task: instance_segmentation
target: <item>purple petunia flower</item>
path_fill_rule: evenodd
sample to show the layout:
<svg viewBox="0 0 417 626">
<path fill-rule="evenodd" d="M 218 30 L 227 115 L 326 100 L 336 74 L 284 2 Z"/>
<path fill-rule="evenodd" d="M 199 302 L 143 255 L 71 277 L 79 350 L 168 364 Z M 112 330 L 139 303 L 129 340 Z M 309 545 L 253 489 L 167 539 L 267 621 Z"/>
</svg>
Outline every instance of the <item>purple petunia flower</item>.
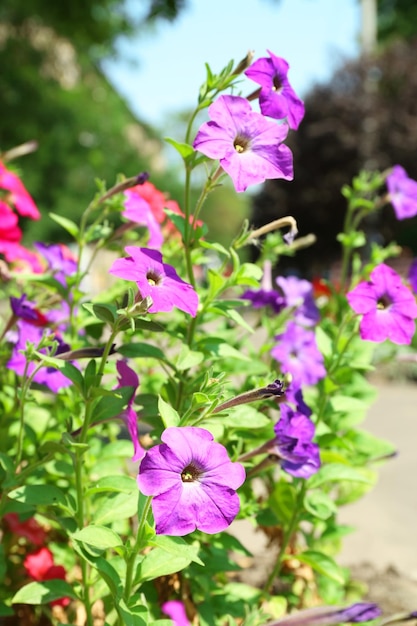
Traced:
<svg viewBox="0 0 417 626">
<path fill-rule="evenodd" d="M 145 452 L 140 443 L 138 437 L 138 417 L 133 407 L 136 391 L 139 385 L 139 379 L 137 375 L 127 364 L 123 359 L 116 362 L 116 366 L 118 373 L 118 384 L 116 388 L 131 387 L 133 388 L 131 397 L 126 408 L 118 417 L 124 420 L 127 427 L 134 446 L 134 454 L 132 458 L 133 462 L 139 461 L 144 457 Z"/>
<path fill-rule="evenodd" d="M 309 281 L 292 276 L 286 277 L 277 277 L 276 282 L 283 294 L 284 305 L 288 307 L 294 308 L 294 320 L 301 325 L 310 326 L 316 324 L 319 320 L 320 316 L 319 311 L 315 303 L 313 295 L 313 286 Z"/>
<path fill-rule="evenodd" d="M 246 76 L 261 86 L 259 98 L 259 102 L 262 114 L 277 119 L 282 119 L 287 118 L 290 128 L 297 129 L 304 116 L 305 110 L 303 101 L 298 97 L 290 84 L 287 76 L 289 68 L 289 64 L 282 58 L 276 56 L 268 50 L 269 58 L 265 57 L 258 59 L 244 72 Z"/>
<path fill-rule="evenodd" d="M 311 416 L 312 412 L 311 408 L 305 403 L 301 387 L 297 387 L 294 383 L 291 383 L 285 391 L 285 402 L 295 406 L 296 412 L 301 413 L 307 417 Z"/>
<path fill-rule="evenodd" d="M 397 218 L 400 220 L 413 217 L 417 214 L 417 181 L 409 178 L 404 168 L 399 165 L 395 165 L 392 169 L 391 173 L 386 177 L 386 182 L 389 194 L 389 198 L 393 206 Z"/>
<path fill-rule="evenodd" d="M 171 600 L 162 604 L 161 608 L 164 613 L 172 620 L 175 626 L 190 626 L 190 622 L 187 617 L 185 609 L 184 603 L 178 600 Z"/>
<path fill-rule="evenodd" d="M 287 405 L 281 404 L 280 409 L 281 417 L 274 427 L 276 437 L 274 443 L 269 449 L 269 453 L 275 453 L 280 459 L 282 469 L 293 476 L 307 478 L 317 472 L 320 467 L 320 458 L 318 445 L 312 442 L 315 431 L 315 427 L 312 421 L 302 413 L 295 412 Z"/>
<path fill-rule="evenodd" d="M 172 266 L 162 262 L 162 254 L 155 250 L 133 246 L 127 246 L 125 250 L 129 256 L 115 261 L 109 271 L 113 275 L 136 282 L 142 298 L 149 296 L 152 298 L 152 305 L 149 309 L 150 313 L 163 312 L 169 312 L 176 307 L 195 317 L 198 306 L 198 296 L 193 287 L 181 279 Z"/>
<path fill-rule="evenodd" d="M 277 291 L 273 289 L 272 282 L 272 266 L 271 261 L 265 259 L 263 270 L 263 276 L 261 282 L 261 288 L 257 290 L 247 290 L 242 294 L 241 298 L 246 299 L 251 301 L 253 308 L 261 308 L 269 306 L 278 314 L 283 308 L 283 298 Z"/>
<path fill-rule="evenodd" d="M 409 289 L 403 284 L 400 276 L 391 268 L 382 263 L 371 272 L 369 281 L 360 283 L 346 295 L 349 304 L 356 313 L 363 315 L 360 325 L 360 335 L 362 339 L 377 342 L 381 342 L 388 339 L 397 344 L 410 344 L 415 331 L 415 324 L 414 320 L 417 316 L 417 306 L 415 298 Z"/>
<path fill-rule="evenodd" d="M 268 179 L 283 178 L 287 180 L 292 180 L 293 176 L 292 154 L 289 148 L 282 143 L 288 134 L 288 126 L 284 124 L 276 124 L 268 120 L 261 114 L 253 111 L 248 101 L 243 97 L 222 95 L 209 107 L 208 111 L 211 121 L 205 123 L 200 127 L 192 147 L 213 159 L 218 159 L 222 168 L 230 175 L 237 191 L 242 192 L 250 185 L 261 183 Z"/>
<path fill-rule="evenodd" d="M 21 376 L 24 375 L 26 367 L 26 358 L 22 351 L 26 349 L 26 345 L 28 342 L 36 346 L 40 343 L 43 333 L 43 329 L 35 326 L 23 320 L 17 321 L 17 334 L 11 357 L 6 366 Z M 62 388 L 70 386 L 73 383 L 59 371 L 55 368 L 49 367 L 42 367 L 35 375 L 33 379 L 36 383 L 45 385 L 53 392 L 57 392 Z M 58 336 L 53 337 L 58 343 L 56 355 L 69 351 L 70 347 Z M 30 362 L 26 371 L 29 377 L 37 366 L 35 362 Z M 7 336 L 9 340 L 13 337 L 14 333 Z M 46 353 L 44 348 L 39 352 Z"/>
<path fill-rule="evenodd" d="M 411 264 L 409 270 L 408 275 L 408 279 L 410 283 L 412 289 L 415 294 L 417 294 L 417 259 L 414 259 Z"/>
<path fill-rule="evenodd" d="M 156 533 L 180 536 L 190 533 L 196 529 L 210 534 L 219 532 L 230 526 L 240 509 L 239 499 L 235 491 L 245 481 L 245 470 L 241 464 L 231 462 L 224 446 L 213 441 L 213 437 L 209 431 L 195 427 L 170 427 L 163 432 L 161 438 L 163 442 L 147 451 L 139 467 L 138 484 L 142 493 L 153 496 L 152 508 L 156 524 Z"/>
<path fill-rule="evenodd" d="M 19 298 L 11 296 L 10 301 L 11 306 L 14 316 L 32 324 L 36 326 L 45 326 L 48 322 L 47 317 L 40 312 L 36 307 L 34 303 L 28 300 L 26 294 L 21 294 L 23 295 Z"/>
<path fill-rule="evenodd" d="M 346 607 L 334 606 L 319 606 L 299 611 L 267 624 L 264 626 L 330 626 L 345 623 L 358 623 L 373 620 L 381 616 L 382 612 L 378 605 L 371 603 L 359 602 Z"/>
<path fill-rule="evenodd" d="M 77 267 L 77 262 L 68 248 L 62 244 L 45 244 L 41 242 L 36 242 L 34 245 L 46 260 L 48 265 L 48 269 L 52 272 L 55 279 L 64 286 L 67 286 L 67 277 L 75 274 Z"/>
<path fill-rule="evenodd" d="M 122 213 L 122 216 L 130 221 L 147 227 L 149 232 L 149 236 L 148 247 L 154 249 L 160 249 L 163 242 L 163 238 L 161 229 L 156 219 L 148 202 L 134 189 L 128 189 L 124 194 L 126 199 L 124 203 L 125 209 Z"/>
<path fill-rule="evenodd" d="M 294 380 L 295 387 L 299 387 L 305 384 L 310 385 L 314 385 L 327 374 L 323 362 L 323 357 L 318 348 L 316 343 L 314 331 L 308 330 L 300 326 L 293 322 L 288 322 L 285 332 L 275 337 L 278 343 L 271 351 L 271 356 L 280 363 L 282 372 L 291 374 Z"/>
</svg>

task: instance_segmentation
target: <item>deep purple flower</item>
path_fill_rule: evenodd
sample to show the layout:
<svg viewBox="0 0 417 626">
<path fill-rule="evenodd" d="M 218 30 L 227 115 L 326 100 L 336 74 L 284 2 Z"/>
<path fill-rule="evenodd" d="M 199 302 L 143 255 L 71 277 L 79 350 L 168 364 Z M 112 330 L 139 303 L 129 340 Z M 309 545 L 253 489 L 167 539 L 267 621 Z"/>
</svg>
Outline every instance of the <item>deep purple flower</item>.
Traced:
<svg viewBox="0 0 417 626">
<path fill-rule="evenodd" d="M 239 499 L 235 491 L 245 481 L 245 471 L 242 465 L 230 461 L 225 447 L 213 441 L 213 437 L 209 431 L 195 427 L 170 427 L 163 432 L 161 438 L 163 442 L 147 451 L 139 469 L 138 484 L 142 493 L 153 496 L 152 505 L 157 534 L 184 535 L 197 529 L 210 534 L 220 532 L 230 525 L 239 511 Z"/>
<path fill-rule="evenodd" d="M 296 388 L 305 384 L 310 385 L 314 385 L 327 374 L 323 362 L 323 357 L 318 348 L 316 343 L 314 331 L 308 330 L 300 326 L 293 322 L 288 322 L 285 332 L 275 337 L 278 343 L 271 351 L 271 355 L 281 364 L 281 371 L 292 375 Z"/>
<path fill-rule="evenodd" d="M 13 348 L 12 355 L 6 366 L 21 376 L 24 375 L 26 366 L 26 358 L 22 351 L 26 349 L 26 344 L 30 343 L 36 346 L 40 343 L 43 333 L 43 329 L 20 319 L 17 323 L 17 335 L 15 344 Z M 62 388 L 68 387 L 72 384 L 70 380 L 63 375 L 57 368 L 49 367 L 42 367 L 35 375 L 33 379 L 36 383 L 45 385 L 53 392 L 57 392 Z M 69 351 L 70 347 L 58 336 L 53 337 L 58 343 L 56 355 Z M 32 362 L 28 364 L 27 375 L 30 376 L 39 364 Z M 43 349 L 39 352 L 46 353 L 47 349 Z M 13 335 L 9 333 L 8 337 L 9 341 Z"/>
<path fill-rule="evenodd" d="M 198 296 L 193 287 L 181 279 L 172 266 L 162 262 L 162 256 L 160 252 L 155 250 L 133 246 L 127 246 L 125 250 L 129 256 L 115 261 L 109 271 L 113 275 L 136 282 L 142 298 L 149 296 L 152 298 L 152 305 L 149 309 L 150 313 L 163 312 L 169 312 L 176 307 L 195 317 L 198 306 Z"/>
<path fill-rule="evenodd" d="M 282 178 L 292 181 L 293 175 L 292 153 L 289 148 L 282 143 L 287 136 L 288 128 L 287 124 L 277 124 L 267 120 L 262 114 L 253 111 L 249 102 L 243 97 L 222 95 L 207 109 L 211 120 L 200 127 L 193 145 L 195 149 L 213 159 L 218 159 L 222 168 L 230 175 L 237 191 L 242 192 L 250 185 L 261 183 L 268 179 Z"/>
<path fill-rule="evenodd" d="M 134 454 L 132 458 L 133 462 L 139 461 L 144 457 L 145 452 L 140 443 L 138 437 L 138 417 L 133 407 L 136 391 L 139 385 L 139 379 L 137 375 L 127 364 L 125 360 L 118 360 L 116 366 L 118 373 L 118 384 L 116 388 L 117 389 L 125 387 L 132 387 L 132 395 L 125 410 L 118 416 L 123 419 L 127 427 L 134 446 Z"/>
<path fill-rule="evenodd" d="M 134 189 L 127 189 L 124 194 L 126 199 L 124 203 L 125 209 L 122 213 L 123 217 L 133 222 L 147 227 L 149 232 L 148 247 L 154 249 L 160 249 L 163 242 L 163 238 L 161 229 L 152 211 L 150 204 Z"/>
<path fill-rule="evenodd" d="M 408 275 L 408 279 L 410 283 L 412 289 L 415 294 L 417 294 L 417 258 L 412 261 L 412 262 L 409 269 Z"/>
<path fill-rule="evenodd" d="M 274 453 L 279 457 L 282 469 L 293 476 L 307 478 L 317 472 L 320 467 L 320 462 L 319 449 L 318 445 L 312 442 L 315 431 L 315 427 L 312 421 L 302 413 L 298 413 L 294 411 L 287 405 L 281 403 L 280 408 L 281 417 L 274 427 L 276 437 L 274 443 L 270 448 L 269 453 Z"/>
<path fill-rule="evenodd" d="M 334 606 L 320 606 L 299 611 L 267 624 L 264 626 L 330 626 L 348 622 L 351 623 L 357 623 L 369 621 L 377 618 L 381 616 L 382 612 L 378 605 L 371 603 L 359 602 L 346 607 Z"/>
<path fill-rule="evenodd" d="M 399 165 L 395 165 L 392 169 L 391 173 L 387 176 L 386 181 L 390 199 L 397 217 L 400 220 L 413 217 L 417 214 L 417 181 L 409 178 L 404 168 Z"/>
<path fill-rule="evenodd" d="M 261 282 L 261 288 L 257 290 L 248 289 L 241 296 L 242 299 L 246 299 L 251 301 L 253 308 L 261 308 L 269 306 L 278 314 L 283 308 L 283 299 L 279 292 L 273 289 L 272 282 L 272 265 L 269 260 L 265 260 L 263 270 L 263 276 Z"/>
<path fill-rule="evenodd" d="M 388 339 L 397 344 L 410 344 L 415 331 L 415 324 L 414 320 L 417 316 L 417 306 L 415 298 L 409 289 L 403 284 L 400 276 L 391 268 L 382 263 L 371 272 L 369 281 L 360 283 L 351 291 L 347 295 L 347 299 L 350 305 L 355 312 L 363 315 L 360 325 L 360 335 L 362 339 L 377 342 L 381 342 Z"/>
<path fill-rule="evenodd" d="M 41 242 L 36 242 L 34 245 L 46 260 L 48 265 L 48 268 L 59 283 L 65 286 L 67 285 L 67 277 L 75 274 L 77 267 L 77 262 L 68 248 L 62 244 L 45 244 Z"/>
<path fill-rule="evenodd" d="M 245 72 L 246 76 L 261 86 L 259 101 L 262 114 L 277 119 L 282 119 L 286 118 L 291 129 L 297 129 L 304 116 L 305 109 L 303 101 L 298 97 L 290 84 L 287 76 L 289 68 L 289 64 L 282 58 L 276 56 L 268 50 L 269 58 L 264 57 L 256 60 Z"/>
<path fill-rule="evenodd" d="M 24 294 L 19 298 L 11 296 L 10 301 L 11 306 L 14 316 L 32 324 L 36 326 L 45 326 L 48 322 L 47 317 L 39 311 L 37 309 L 35 304 L 27 299 L 26 294 Z"/>
<path fill-rule="evenodd" d="M 283 294 L 284 305 L 288 307 L 294 308 L 294 320 L 298 323 L 307 326 L 315 325 L 319 320 L 320 316 L 319 311 L 314 300 L 313 291 L 313 285 L 309 281 L 292 276 L 284 277 L 281 276 L 276 278 L 276 282 Z"/>
<path fill-rule="evenodd" d="M 298 413 L 301 413 L 307 417 L 311 416 L 312 412 L 311 408 L 305 403 L 301 387 L 297 387 L 292 381 L 291 383 L 285 392 L 285 402 L 293 405 Z"/>
<path fill-rule="evenodd" d="M 172 620 L 175 626 L 190 626 L 190 622 L 187 617 L 185 609 L 184 603 L 178 600 L 172 600 L 164 603 L 161 607 L 162 611 Z"/>
</svg>

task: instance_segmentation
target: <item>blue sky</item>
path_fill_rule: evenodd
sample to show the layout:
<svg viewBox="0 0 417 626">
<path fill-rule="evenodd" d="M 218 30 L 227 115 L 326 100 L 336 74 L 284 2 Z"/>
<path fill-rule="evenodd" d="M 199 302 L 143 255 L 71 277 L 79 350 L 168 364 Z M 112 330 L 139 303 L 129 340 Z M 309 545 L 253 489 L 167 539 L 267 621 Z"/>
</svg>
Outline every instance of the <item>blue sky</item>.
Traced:
<svg viewBox="0 0 417 626">
<path fill-rule="evenodd" d="M 329 79 L 333 72 L 344 59 L 355 57 L 359 53 L 360 4 L 357 0 L 189 0 L 189 6 L 175 23 L 160 23 L 152 32 L 120 43 L 121 58 L 117 61 L 107 62 L 104 70 L 110 80 L 127 101 L 134 113 L 150 123 L 163 127 L 165 116 L 194 106 L 199 86 L 205 79 L 205 61 L 216 73 L 231 59 L 238 61 L 250 50 L 255 50 L 255 57 L 267 56 L 267 49 L 287 60 L 291 67 L 289 77 L 294 88 L 302 98 L 313 84 Z M 132 8 L 138 9 L 138 3 L 132 0 Z"/>
</svg>

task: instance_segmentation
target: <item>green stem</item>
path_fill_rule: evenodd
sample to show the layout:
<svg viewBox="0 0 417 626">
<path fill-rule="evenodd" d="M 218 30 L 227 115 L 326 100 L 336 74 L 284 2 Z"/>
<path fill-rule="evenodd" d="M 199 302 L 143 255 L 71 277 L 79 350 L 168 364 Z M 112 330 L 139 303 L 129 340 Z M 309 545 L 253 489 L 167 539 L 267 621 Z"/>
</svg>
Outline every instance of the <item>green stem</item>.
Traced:
<svg viewBox="0 0 417 626">
<path fill-rule="evenodd" d="M 127 562 L 125 582 L 124 598 L 127 603 L 131 593 L 133 582 L 134 567 L 137 555 L 142 547 L 142 542 L 145 524 L 148 516 L 149 510 L 151 505 L 152 497 L 148 497 L 147 501 L 144 507 L 142 515 L 139 523 L 135 542 Z"/>
<path fill-rule="evenodd" d="M 73 456 L 76 484 L 77 506 L 77 524 L 79 529 L 84 528 L 84 500 L 83 477 L 83 458 L 84 451 L 76 450 L 74 457 Z M 93 626 L 93 618 L 91 610 L 89 574 L 88 562 L 82 558 L 80 560 L 83 585 L 83 600 L 86 612 L 88 626 Z"/>
</svg>

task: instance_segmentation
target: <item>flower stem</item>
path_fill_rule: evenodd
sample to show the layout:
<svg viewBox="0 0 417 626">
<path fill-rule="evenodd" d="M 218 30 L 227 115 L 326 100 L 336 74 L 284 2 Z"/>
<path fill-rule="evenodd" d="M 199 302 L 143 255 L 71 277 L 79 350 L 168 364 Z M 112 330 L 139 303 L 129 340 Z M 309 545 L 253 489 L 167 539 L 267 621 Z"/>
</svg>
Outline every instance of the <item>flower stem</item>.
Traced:
<svg viewBox="0 0 417 626">
<path fill-rule="evenodd" d="M 131 550 L 130 555 L 127 561 L 125 584 L 124 597 L 125 601 L 127 602 L 131 594 L 133 582 L 134 567 L 137 554 L 140 551 L 142 542 L 145 524 L 149 511 L 151 505 L 152 497 L 148 497 L 139 523 L 135 542 Z"/>
</svg>

